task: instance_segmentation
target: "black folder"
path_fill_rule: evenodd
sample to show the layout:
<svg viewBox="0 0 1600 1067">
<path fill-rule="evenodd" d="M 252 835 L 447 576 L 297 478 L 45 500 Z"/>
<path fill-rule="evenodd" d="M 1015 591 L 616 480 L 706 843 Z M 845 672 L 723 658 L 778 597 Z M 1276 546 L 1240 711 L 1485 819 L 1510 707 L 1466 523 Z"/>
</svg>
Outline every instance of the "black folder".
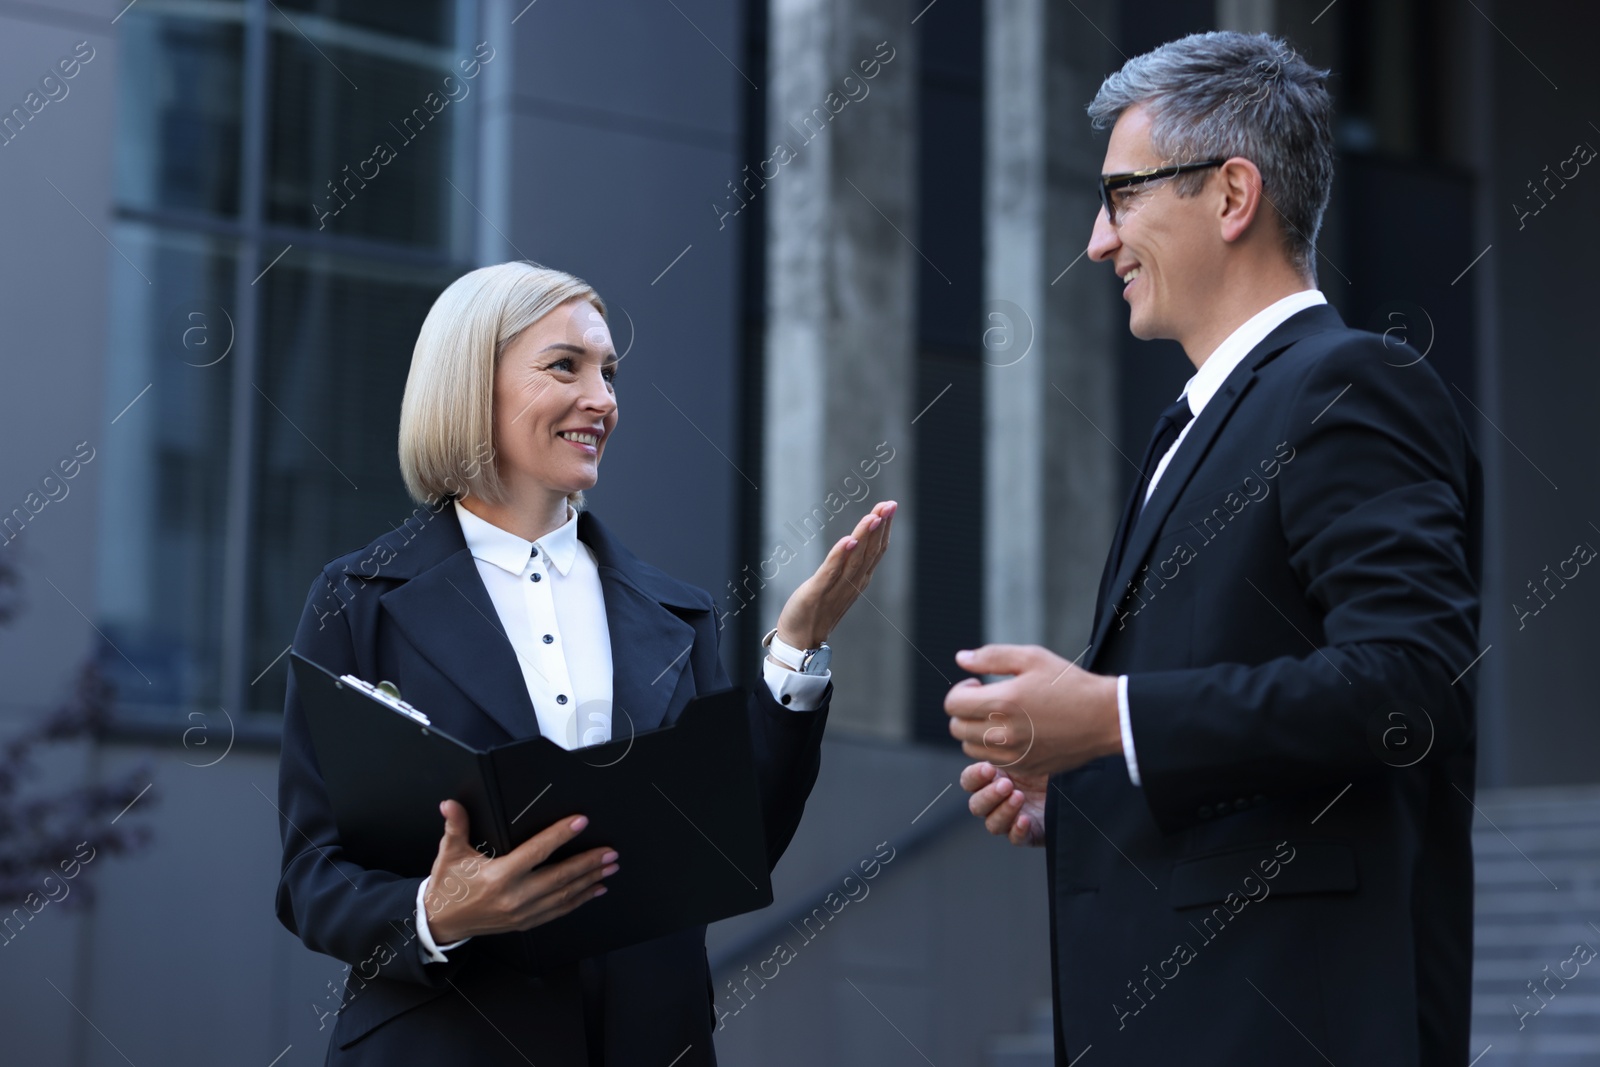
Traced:
<svg viewBox="0 0 1600 1067">
<path fill-rule="evenodd" d="M 339 676 L 293 652 L 292 669 L 345 853 L 365 867 L 418 877 L 429 874 L 443 832 L 439 802 L 456 798 L 469 814 L 471 841 L 486 854 L 500 856 L 560 819 L 580 814 L 590 818 L 586 829 L 554 855 L 555 860 L 604 844 L 619 852 L 619 871 L 604 882 L 609 892 L 564 916 L 520 934 L 486 937 L 509 962 L 531 973 L 766 906 L 773 898 L 743 690 L 735 688 L 700 696 L 687 705 L 673 724 L 570 751 L 541 736 L 518 740 L 480 751 L 430 725 L 425 710 L 351 675 Z"/>
</svg>

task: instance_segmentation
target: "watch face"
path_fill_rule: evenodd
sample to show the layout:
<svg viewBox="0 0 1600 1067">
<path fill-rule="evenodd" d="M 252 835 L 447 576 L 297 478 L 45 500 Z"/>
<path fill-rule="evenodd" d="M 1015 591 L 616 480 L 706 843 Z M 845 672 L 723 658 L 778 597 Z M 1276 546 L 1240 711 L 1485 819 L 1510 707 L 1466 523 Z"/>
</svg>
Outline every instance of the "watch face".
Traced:
<svg viewBox="0 0 1600 1067">
<path fill-rule="evenodd" d="M 827 670 L 831 659 L 831 649 L 825 644 L 809 656 L 803 666 L 803 673 L 812 674 L 822 674 Z"/>
</svg>

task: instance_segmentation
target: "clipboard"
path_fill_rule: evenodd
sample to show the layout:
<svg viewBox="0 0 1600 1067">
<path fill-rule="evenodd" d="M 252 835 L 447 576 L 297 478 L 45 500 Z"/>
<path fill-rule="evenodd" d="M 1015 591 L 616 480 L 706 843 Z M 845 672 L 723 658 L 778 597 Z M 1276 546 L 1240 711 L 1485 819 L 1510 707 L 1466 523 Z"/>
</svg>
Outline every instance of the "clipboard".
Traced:
<svg viewBox="0 0 1600 1067">
<path fill-rule="evenodd" d="M 468 812 L 471 841 L 487 855 L 501 856 L 559 819 L 582 814 L 590 819 L 584 831 L 553 854 L 552 862 L 603 844 L 619 852 L 619 871 L 604 881 L 609 891 L 560 918 L 520 933 L 484 936 L 508 962 L 529 974 L 767 906 L 773 901 L 744 691 L 736 687 L 704 695 L 688 703 L 674 724 L 570 751 L 540 735 L 478 750 L 432 725 L 425 711 L 351 674 L 340 677 L 293 651 L 291 666 L 344 851 L 361 866 L 416 878 L 429 874 L 443 832 L 439 802 L 456 798 Z"/>
</svg>

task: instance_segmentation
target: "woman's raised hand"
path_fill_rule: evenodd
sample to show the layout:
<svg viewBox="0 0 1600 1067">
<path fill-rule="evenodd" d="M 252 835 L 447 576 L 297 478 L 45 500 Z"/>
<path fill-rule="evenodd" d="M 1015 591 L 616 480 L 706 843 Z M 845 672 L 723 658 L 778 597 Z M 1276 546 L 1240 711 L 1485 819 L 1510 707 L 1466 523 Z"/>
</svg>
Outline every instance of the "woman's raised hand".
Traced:
<svg viewBox="0 0 1600 1067">
<path fill-rule="evenodd" d="M 868 585 L 874 570 L 889 544 L 890 529 L 897 505 L 893 500 L 876 504 L 857 524 L 852 533 L 835 542 L 816 572 L 797 588 L 784 605 L 777 623 L 779 639 L 794 647 L 806 649 L 820 646 Z"/>
<path fill-rule="evenodd" d="M 552 865 L 545 864 L 554 851 L 578 835 L 589 823 L 582 815 L 557 821 L 504 856 L 489 859 L 470 846 L 468 816 L 460 803 L 449 799 L 439 805 L 446 824 L 424 899 L 429 931 L 436 944 L 444 944 L 479 935 L 527 930 L 564 915 L 607 891 L 598 883 L 618 870 L 617 853 L 606 846 L 596 847 Z"/>
</svg>

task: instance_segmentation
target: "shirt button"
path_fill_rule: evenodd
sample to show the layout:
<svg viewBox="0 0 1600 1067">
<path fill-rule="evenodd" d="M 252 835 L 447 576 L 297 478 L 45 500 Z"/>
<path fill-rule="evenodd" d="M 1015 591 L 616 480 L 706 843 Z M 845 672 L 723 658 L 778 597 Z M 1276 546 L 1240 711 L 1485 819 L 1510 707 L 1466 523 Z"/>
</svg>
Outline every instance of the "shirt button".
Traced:
<svg viewBox="0 0 1600 1067">
<path fill-rule="evenodd" d="M 548 644 L 552 643 L 554 639 L 552 634 L 545 634 L 542 639 L 544 644 Z"/>
<path fill-rule="evenodd" d="M 791 702 L 792 697 L 791 694 L 784 694 L 781 698 L 781 703 L 788 706 Z"/>
<path fill-rule="evenodd" d="M 534 582 L 538 582 L 542 580 L 542 576 L 538 573 L 531 574 L 531 580 Z"/>
<path fill-rule="evenodd" d="M 558 694 L 557 698 L 557 703 L 563 705 L 567 703 L 569 698 L 564 694 Z"/>
</svg>

